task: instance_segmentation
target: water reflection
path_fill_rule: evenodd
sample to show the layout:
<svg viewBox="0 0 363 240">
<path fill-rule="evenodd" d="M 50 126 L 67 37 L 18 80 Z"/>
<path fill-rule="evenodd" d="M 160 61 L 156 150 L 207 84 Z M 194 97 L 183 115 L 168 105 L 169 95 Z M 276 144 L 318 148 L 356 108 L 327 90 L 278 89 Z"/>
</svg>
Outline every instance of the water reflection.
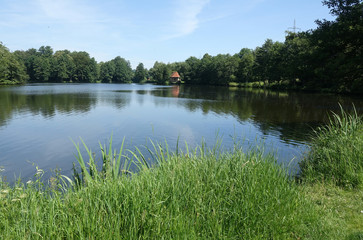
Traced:
<svg viewBox="0 0 363 240">
<path fill-rule="evenodd" d="M 62 114 L 80 114 L 88 112 L 96 103 L 97 98 L 92 98 L 90 93 L 70 94 L 23 94 L 18 92 L 8 91 L 0 91 L 0 126 L 5 125 L 14 115 L 21 115 L 25 113 L 30 113 L 34 115 L 40 115 L 46 118 L 53 118 L 57 113 Z"/>
<path fill-rule="evenodd" d="M 260 89 L 245 89 L 202 86 L 173 86 L 170 88 L 157 88 L 152 90 L 149 94 L 159 97 L 180 98 L 190 99 L 187 101 L 181 101 L 176 103 L 185 107 L 191 112 L 201 109 L 206 114 L 212 112 L 221 115 L 231 115 L 235 117 L 242 123 L 248 121 L 253 121 L 256 126 L 266 135 L 272 132 L 278 132 L 281 140 L 288 142 L 293 141 L 304 142 L 309 140 L 310 134 L 314 128 L 327 122 L 329 113 L 332 111 L 339 112 L 339 102 L 345 109 L 352 110 L 352 103 L 354 103 L 357 111 L 363 113 L 363 102 L 361 98 L 358 98 L 328 94 L 301 93 L 295 92 L 279 92 Z"/>
<path fill-rule="evenodd" d="M 172 96 L 175 97 L 179 97 L 180 90 L 180 86 L 178 85 L 174 86 L 173 86 L 171 90 Z"/>
<path fill-rule="evenodd" d="M 64 85 L 56 86 L 39 85 L 36 89 L 28 88 L 22 91 L 17 88 L 0 88 L 0 127 L 8 123 L 13 116 L 28 113 L 35 115 L 40 115 L 46 118 L 52 118 L 57 114 L 80 114 L 88 112 L 98 104 L 114 106 L 117 110 L 131 105 L 132 97 L 136 92 L 136 100 L 139 105 L 143 105 L 145 101 L 152 101 L 155 107 L 170 106 L 180 106 L 192 113 L 200 110 L 205 114 L 213 113 L 222 116 L 233 116 L 242 124 L 248 121 L 253 122 L 266 136 L 272 132 L 277 133 L 282 141 L 291 142 L 307 142 L 312 129 L 327 121 L 328 111 L 339 111 L 338 101 L 346 109 L 351 109 L 353 102 L 359 113 L 363 111 L 363 102 L 361 98 L 353 97 L 292 92 L 277 92 L 260 89 L 254 90 L 249 90 L 234 88 L 202 86 L 191 86 L 177 85 L 169 87 L 134 85 L 118 85 L 114 86 L 106 85 L 100 85 L 102 91 L 90 85 L 76 85 L 80 89 L 68 88 Z M 154 98 L 147 98 L 147 96 L 154 96 Z"/>
<path fill-rule="evenodd" d="M 74 147 L 70 139 L 77 140 L 81 136 L 94 151 L 99 148 L 98 141 L 105 143 L 113 132 L 114 138 L 114 146 L 119 146 L 125 135 L 129 149 L 149 143 L 149 138 L 159 142 L 166 140 L 172 148 L 180 137 L 180 143 L 186 141 L 192 148 L 204 138 L 208 144 L 215 144 L 216 131 L 225 136 L 223 142 L 227 146 L 233 146 L 233 141 L 227 137 L 234 134 L 253 140 L 257 137 L 265 138 L 270 147 L 278 147 L 281 161 L 289 161 L 305 147 L 313 128 L 326 122 L 329 111 L 339 111 L 339 101 L 346 110 L 354 103 L 359 113 L 363 114 L 363 99 L 359 97 L 351 97 L 336 95 L 265 91 L 261 89 L 257 90 L 246 90 L 237 88 L 177 85 L 168 87 L 149 85 L 121 84 L 44 84 L 15 87 L 0 87 L 0 165 L 5 167 L 7 176 L 12 177 L 21 173 L 23 177 L 32 176 L 35 168 L 26 163 L 27 160 L 34 162 L 41 168 L 52 168 L 59 167 L 65 170 L 65 174 L 70 173 L 74 156 Z"/>
<path fill-rule="evenodd" d="M 109 105 L 115 107 L 115 108 L 120 110 L 120 109 L 124 108 L 130 104 L 131 98 L 130 93 L 128 93 L 122 92 L 124 93 L 118 92 L 105 92 L 103 93 L 98 95 L 97 98 L 99 104 L 102 105 Z"/>
</svg>

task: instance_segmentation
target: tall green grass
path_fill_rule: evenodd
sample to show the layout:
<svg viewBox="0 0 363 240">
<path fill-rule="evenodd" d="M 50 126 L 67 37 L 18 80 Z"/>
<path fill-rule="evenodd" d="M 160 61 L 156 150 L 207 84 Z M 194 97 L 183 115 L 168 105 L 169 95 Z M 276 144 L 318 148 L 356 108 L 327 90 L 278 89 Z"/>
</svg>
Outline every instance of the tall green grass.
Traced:
<svg viewBox="0 0 363 240">
<path fill-rule="evenodd" d="M 139 149 L 127 151 L 131 157 L 127 157 L 122 148 L 116 152 L 112 148 L 112 140 L 107 148 L 101 145 L 102 168 L 98 170 L 93 152 L 84 145 L 88 154 L 88 163 L 83 156 L 77 144 L 78 160 L 82 170 L 77 177 L 73 179 L 64 177 L 45 187 L 41 186 L 41 170 L 35 180 L 25 186 L 20 183 L 12 189 L 2 185 L 0 200 L 0 239 L 329 239 L 334 231 L 328 229 L 316 208 L 307 200 L 294 182 L 290 180 L 285 170 L 277 165 L 274 158 L 258 150 L 246 152 L 238 147 L 231 151 L 218 152 L 218 147 L 210 150 L 200 147 L 182 152 L 169 152 L 168 147 L 155 144 L 150 152 L 158 163 L 157 167 L 149 167 Z M 128 168 L 130 162 L 137 165 L 140 170 L 136 173 L 129 173 Z M 65 181 L 71 183 L 73 187 L 65 186 Z"/>
<path fill-rule="evenodd" d="M 167 143 L 163 145 L 152 143 L 152 149 L 147 149 L 153 162 L 158 163 L 152 167 L 138 148 L 132 151 L 124 149 L 124 140 L 118 150 L 113 148 L 111 139 L 108 145 L 100 145 L 100 159 L 96 159 L 96 154 L 81 140 L 87 156 L 83 156 L 80 145 L 75 144 L 80 171 L 74 171 L 73 177 L 62 176 L 58 171 L 45 185 L 42 180 L 43 171 L 37 168 L 33 181 L 25 183 L 18 181 L 12 188 L 0 177 L 0 239 L 341 239 L 345 237 L 359 239 L 363 232 L 359 205 L 362 194 L 363 152 L 363 128 L 362 119 L 355 111 L 351 115 L 341 110 L 340 114 L 334 114 L 328 126 L 317 129 L 310 152 L 302 162 L 300 180 L 317 185 L 300 185 L 293 181 L 271 155 L 264 154 L 262 150 L 244 150 L 236 145 L 232 151 L 220 151 L 218 142 L 213 149 L 208 149 L 203 145 L 191 150 L 185 145 L 185 152 L 180 152 L 178 145 L 176 152 L 170 152 Z M 356 189 L 353 191 L 346 191 L 335 187 L 330 184 Z M 139 170 L 135 172 L 129 171 L 132 165 Z"/>
<path fill-rule="evenodd" d="M 323 182 L 335 184 L 340 187 L 355 188 L 363 187 L 363 123 L 362 116 L 358 116 L 355 107 L 352 113 L 347 113 L 341 108 L 340 114 L 334 113 L 328 125 L 320 128 L 316 131 L 312 142 L 310 151 L 304 160 L 300 163 L 301 173 L 301 178 L 306 182 Z"/>
</svg>

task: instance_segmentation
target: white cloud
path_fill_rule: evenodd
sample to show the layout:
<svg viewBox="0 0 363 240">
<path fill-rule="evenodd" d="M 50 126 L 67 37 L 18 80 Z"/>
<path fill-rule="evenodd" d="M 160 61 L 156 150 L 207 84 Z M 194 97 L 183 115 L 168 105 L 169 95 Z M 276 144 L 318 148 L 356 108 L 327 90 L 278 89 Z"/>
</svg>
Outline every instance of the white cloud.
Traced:
<svg viewBox="0 0 363 240">
<path fill-rule="evenodd" d="M 164 39 L 166 40 L 180 37 L 188 35 L 194 32 L 198 27 L 201 20 L 197 17 L 211 0 L 178 0 L 174 10 L 172 18 L 170 28 L 171 26 L 170 33 Z"/>
<path fill-rule="evenodd" d="M 55 20 L 59 20 L 64 22 L 79 23 L 84 22 L 88 22 L 92 19 L 88 16 L 93 15 L 91 9 L 84 5 L 81 5 L 78 1 L 60 0 L 36 0 L 37 3 L 47 17 Z"/>
</svg>

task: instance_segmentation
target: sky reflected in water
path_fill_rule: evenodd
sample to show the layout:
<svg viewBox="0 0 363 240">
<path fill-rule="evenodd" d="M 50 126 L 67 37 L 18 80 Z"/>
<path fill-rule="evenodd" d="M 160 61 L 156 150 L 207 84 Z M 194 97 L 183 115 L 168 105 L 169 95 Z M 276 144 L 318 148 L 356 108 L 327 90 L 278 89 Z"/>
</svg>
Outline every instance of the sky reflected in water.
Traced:
<svg viewBox="0 0 363 240">
<path fill-rule="evenodd" d="M 14 176 L 29 179 L 36 172 L 33 163 L 44 169 L 49 177 L 50 169 L 61 168 L 63 174 L 70 175 L 73 162 L 77 162 L 74 156 L 76 151 L 71 140 L 78 142 L 80 136 L 94 152 L 99 152 L 98 142 L 107 143 L 112 134 L 114 145 L 117 149 L 125 136 L 127 148 L 132 149 L 136 146 L 146 151 L 143 146 L 151 147 L 150 139 L 156 142 L 167 142 L 170 148 L 175 150 L 179 138 L 179 147 L 183 149 L 185 141 L 192 148 L 204 141 L 209 148 L 214 145 L 217 138 L 222 140 L 222 147 L 229 150 L 237 140 L 246 149 L 257 144 L 264 144 L 267 152 L 274 152 L 279 162 L 287 164 L 292 161 L 291 166 L 295 166 L 302 153 L 307 150 L 310 135 L 313 129 L 327 121 L 329 111 L 339 111 L 339 102 L 345 109 L 351 109 L 353 102 L 358 112 L 363 113 L 363 99 L 357 96 L 349 97 L 340 95 L 287 92 L 277 92 L 261 90 L 247 90 L 223 87 L 189 86 L 174 86 L 166 87 L 150 85 L 122 84 L 33 84 L 32 85 L 5 87 L 0 87 L 0 165 L 6 169 L 3 173 L 10 182 L 14 180 Z"/>
</svg>

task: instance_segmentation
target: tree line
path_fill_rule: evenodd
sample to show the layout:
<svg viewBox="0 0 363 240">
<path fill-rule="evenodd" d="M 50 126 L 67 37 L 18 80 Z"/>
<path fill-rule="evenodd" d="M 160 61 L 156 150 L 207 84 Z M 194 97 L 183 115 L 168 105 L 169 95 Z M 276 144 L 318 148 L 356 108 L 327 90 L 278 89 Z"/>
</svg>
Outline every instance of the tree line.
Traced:
<svg viewBox="0 0 363 240">
<path fill-rule="evenodd" d="M 253 49 L 243 48 L 240 52 L 233 55 L 227 54 L 221 54 L 214 56 L 206 54 L 200 59 L 192 56 L 183 62 L 167 64 L 156 62 L 149 74 L 157 76 L 160 83 L 167 81 L 168 74 L 172 71 L 178 71 L 185 83 L 197 84 L 228 85 L 232 83 L 242 86 L 258 86 L 295 89 L 318 90 L 327 90 L 337 92 L 363 92 L 363 0 L 327 0 L 322 3 L 329 8 L 332 15 L 336 17 L 333 21 L 317 20 L 317 29 L 301 32 L 286 32 L 285 42 L 275 42 L 270 39 L 266 40 L 263 45 Z"/>
<path fill-rule="evenodd" d="M 0 43 L 0 84 L 31 82 L 93 82 L 116 83 L 141 82 L 148 80 L 161 84 L 168 83 L 172 71 L 178 71 L 183 81 L 188 84 L 228 85 L 233 84 L 243 86 L 259 86 L 285 88 L 319 90 L 326 89 L 337 92 L 363 92 L 363 0 L 325 0 L 321 2 L 328 7 L 335 20 L 317 20 L 317 29 L 300 32 L 287 32 L 284 43 L 267 39 L 262 46 L 258 46 L 254 49 L 242 48 L 239 53 L 233 55 L 227 54 L 219 54 L 213 57 L 207 53 L 201 58 L 191 57 L 182 62 L 168 63 L 156 62 L 151 69 L 147 70 L 141 62 L 134 71 L 131 67 L 130 62 L 119 56 L 110 61 L 98 63 L 85 52 L 72 52 L 65 50 L 53 52 L 52 48 L 48 46 L 43 46 L 38 49 L 30 49 L 26 51 L 16 51 L 12 53 Z"/>
<path fill-rule="evenodd" d="M 72 82 L 85 83 L 104 82 L 124 83 L 143 80 L 146 76 L 145 70 L 143 71 L 144 75 L 140 77 L 140 68 L 144 69 L 142 63 L 140 63 L 135 74 L 132 69 L 130 62 L 119 56 L 110 61 L 97 63 L 95 59 L 86 52 L 82 51 L 81 52 L 64 50 L 54 52 L 50 46 L 42 46 L 37 50 L 33 48 L 26 51 L 16 51 L 11 53 L 4 45 L 0 44 L 0 64 L 3 69 L 1 69 L 0 82 L 4 84 L 9 83 L 40 82 Z"/>
</svg>

